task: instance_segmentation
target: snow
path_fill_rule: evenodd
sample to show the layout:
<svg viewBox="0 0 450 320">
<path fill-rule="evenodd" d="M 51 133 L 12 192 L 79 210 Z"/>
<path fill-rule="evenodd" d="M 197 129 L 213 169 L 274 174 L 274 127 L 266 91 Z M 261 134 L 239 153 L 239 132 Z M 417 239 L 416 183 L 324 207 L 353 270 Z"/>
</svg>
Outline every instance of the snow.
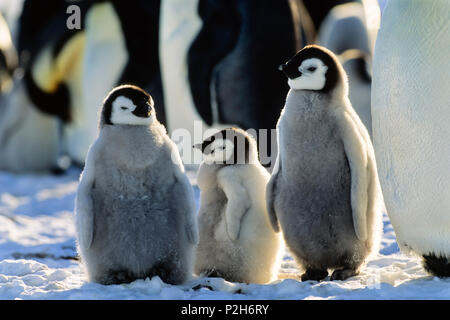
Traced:
<svg viewBox="0 0 450 320">
<path fill-rule="evenodd" d="M 303 282 L 298 281 L 299 271 L 291 255 L 286 250 L 280 269 L 279 280 L 266 285 L 231 283 L 219 278 L 195 278 L 183 285 L 176 286 L 163 283 L 159 277 L 137 281 L 127 284 L 106 286 L 87 282 L 84 271 L 77 260 L 73 214 L 75 194 L 80 170 L 71 167 L 66 174 L 57 176 L 49 175 L 18 175 L 0 172 L 0 299 L 200 299 L 391 299 L 450 299 L 450 280 L 441 279 L 427 275 L 417 257 L 406 256 L 400 252 L 396 243 L 393 229 L 386 215 L 384 215 L 384 233 L 379 254 L 370 261 L 359 276 L 343 281 Z M 195 171 L 191 170 L 187 173 L 195 189 L 198 201 L 199 193 L 195 178 Z"/>
</svg>

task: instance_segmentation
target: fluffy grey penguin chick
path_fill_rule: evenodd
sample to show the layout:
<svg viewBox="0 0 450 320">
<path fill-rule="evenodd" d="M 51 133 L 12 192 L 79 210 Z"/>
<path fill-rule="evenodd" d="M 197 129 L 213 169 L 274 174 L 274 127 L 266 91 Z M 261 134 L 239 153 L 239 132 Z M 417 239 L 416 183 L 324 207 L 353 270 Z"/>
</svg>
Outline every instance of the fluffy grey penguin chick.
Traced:
<svg viewBox="0 0 450 320">
<path fill-rule="evenodd" d="M 198 183 L 201 193 L 201 200 L 199 216 L 200 241 L 197 251 L 195 267 L 195 272 L 200 275 L 221 277 L 228 281 L 237 282 L 266 283 L 276 279 L 280 258 L 282 239 L 271 227 L 266 208 L 265 197 L 265 189 L 270 176 L 258 161 L 257 149 L 255 140 L 243 130 L 231 128 L 222 130 L 208 138 L 200 144 L 195 146 L 203 152 L 204 160 L 199 168 L 198 177 Z"/>
<path fill-rule="evenodd" d="M 198 231 L 193 190 L 185 174 L 182 163 L 175 145 L 168 136 L 164 127 L 157 121 L 151 96 L 137 86 L 125 85 L 113 89 L 106 98 L 101 113 L 99 135 L 89 149 L 84 170 L 78 188 L 75 207 L 78 250 L 87 272 L 90 281 L 106 284 L 129 282 L 139 278 L 151 277 L 157 275 L 166 283 L 177 284 L 185 282 L 192 274 L 195 252 L 195 246 L 198 242 Z"/>
<path fill-rule="evenodd" d="M 333 53 L 323 47 L 312 45 L 304 48 L 280 68 L 287 76 L 290 90 L 283 110 L 277 125 L 279 150 L 277 160 L 267 190 L 267 206 L 273 228 L 277 231 L 282 229 L 286 243 L 296 259 L 305 269 L 302 280 L 321 280 L 328 276 L 328 269 L 334 270 L 330 280 L 342 280 L 358 274 L 361 267 L 370 253 L 377 248 L 381 232 L 380 205 L 381 194 L 373 148 L 367 131 L 352 107 L 348 97 L 347 77 L 342 67 Z"/>
</svg>

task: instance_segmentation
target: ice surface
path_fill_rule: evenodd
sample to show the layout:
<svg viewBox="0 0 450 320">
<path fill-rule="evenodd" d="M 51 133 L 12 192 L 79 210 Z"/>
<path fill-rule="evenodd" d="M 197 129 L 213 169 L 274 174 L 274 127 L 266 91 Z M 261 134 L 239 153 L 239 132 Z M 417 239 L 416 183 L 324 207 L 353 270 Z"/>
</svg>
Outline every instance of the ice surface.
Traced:
<svg viewBox="0 0 450 320">
<path fill-rule="evenodd" d="M 298 277 L 300 272 L 290 254 L 286 251 L 280 270 L 279 280 L 266 285 L 231 283 L 218 278 L 197 278 L 184 285 L 176 286 L 165 284 L 158 278 L 139 280 L 129 284 L 105 286 L 86 281 L 84 272 L 77 259 L 73 218 L 74 199 L 80 170 L 71 168 L 66 174 L 58 176 L 46 175 L 16 175 L 0 171 L 0 299 L 450 299 L 450 280 L 444 280 L 427 275 L 423 269 L 419 258 L 406 256 L 400 252 L 396 243 L 394 232 L 387 216 L 384 216 L 384 233 L 379 254 L 373 258 L 359 276 L 351 278 L 346 281 L 299 282 Z M 195 188 L 198 201 L 199 193 L 195 179 L 195 172 L 189 170 L 188 175 Z"/>
</svg>

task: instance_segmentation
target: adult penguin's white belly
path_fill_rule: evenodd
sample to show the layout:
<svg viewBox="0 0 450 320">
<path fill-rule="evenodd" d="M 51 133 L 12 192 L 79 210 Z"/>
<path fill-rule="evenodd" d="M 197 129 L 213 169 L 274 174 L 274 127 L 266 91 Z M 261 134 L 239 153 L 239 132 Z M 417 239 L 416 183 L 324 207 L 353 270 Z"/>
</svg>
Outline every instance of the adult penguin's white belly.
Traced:
<svg viewBox="0 0 450 320">
<path fill-rule="evenodd" d="M 57 119 L 42 112 L 36 109 L 30 100 L 23 82 L 16 81 L 11 91 L 0 100 L 0 170 L 6 170 L 14 172 L 20 172 L 45 171 L 57 166 L 57 162 L 59 153 L 59 124 Z"/>
<path fill-rule="evenodd" d="M 76 99 L 73 111 L 73 121 L 65 129 L 65 146 L 70 157 L 79 163 L 83 163 L 89 146 L 94 140 L 97 135 L 97 114 L 107 93 L 115 86 L 121 75 L 128 58 L 127 52 L 119 18 L 111 3 L 106 2 L 97 4 L 89 10 L 86 19 L 84 56 L 81 75 L 82 81 L 81 87 L 77 87 L 76 90 L 80 97 Z"/>
<path fill-rule="evenodd" d="M 190 91 L 188 80 L 187 53 L 193 41 L 197 35 L 201 27 L 201 22 L 198 12 L 198 0 L 162 0 L 161 4 L 160 23 L 160 59 L 164 96 L 169 134 L 176 129 L 183 128 L 188 130 L 192 134 L 194 130 L 194 121 L 201 121 L 201 117 L 196 110 Z"/>
<path fill-rule="evenodd" d="M 189 49 L 199 32 L 202 26 L 202 22 L 198 14 L 199 0 L 161 0 L 159 53 L 160 53 L 161 74 L 164 91 L 165 108 L 169 134 L 176 138 L 183 132 L 174 133 L 175 130 L 180 129 L 187 130 L 193 138 L 192 143 L 203 140 L 203 133 L 206 137 L 209 131 L 203 131 L 212 128 L 202 121 L 202 119 L 195 106 L 190 89 L 188 77 L 188 67 L 187 62 Z M 216 131 L 228 125 L 221 125 L 216 122 L 213 125 Z M 203 124 L 196 128 L 195 124 Z M 202 135 L 200 136 L 193 135 L 194 133 Z"/>
<path fill-rule="evenodd" d="M 399 0 L 389 2 L 383 14 L 375 49 L 373 68 L 372 109 L 373 139 L 385 202 L 400 247 L 407 251 L 413 251 L 421 255 L 432 255 L 450 258 L 450 87 L 450 2 L 446 0 Z"/>
</svg>

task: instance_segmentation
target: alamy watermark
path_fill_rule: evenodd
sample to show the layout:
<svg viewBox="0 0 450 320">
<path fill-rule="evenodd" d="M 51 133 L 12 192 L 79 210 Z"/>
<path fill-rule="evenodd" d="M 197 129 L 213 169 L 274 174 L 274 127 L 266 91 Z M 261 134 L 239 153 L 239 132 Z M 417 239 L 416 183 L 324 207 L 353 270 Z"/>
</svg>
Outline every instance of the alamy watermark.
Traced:
<svg viewBox="0 0 450 320">
<path fill-rule="evenodd" d="M 66 27 L 70 30 L 80 30 L 81 28 L 81 10 L 79 6 L 74 4 L 70 5 L 66 8 L 66 13 L 69 15 L 66 21 Z"/>
<path fill-rule="evenodd" d="M 194 147 L 195 144 L 201 143 L 220 131 L 221 130 L 213 128 L 205 129 L 202 121 L 195 121 L 193 133 L 184 128 L 177 129 L 172 131 L 170 136 L 176 145 L 180 156 L 184 164 L 201 164 L 203 157 L 202 150 Z M 257 148 L 259 155 L 259 162 L 265 167 L 273 166 L 275 162 L 277 154 L 277 133 L 276 129 L 249 129 L 244 131 L 257 141 Z M 250 146 L 246 144 L 244 139 L 231 138 L 226 135 L 221 139 L 232 141 L 236 153 L 235 157 L 223 162 L 225 164 L 245 164 L 248 159 L 244 156 L 248 153 Z M 175 161 L 178 155 L 172 155 L 172 159 Z M 252 159 L 249 160 L 251 164 Z"/>
</svg>

